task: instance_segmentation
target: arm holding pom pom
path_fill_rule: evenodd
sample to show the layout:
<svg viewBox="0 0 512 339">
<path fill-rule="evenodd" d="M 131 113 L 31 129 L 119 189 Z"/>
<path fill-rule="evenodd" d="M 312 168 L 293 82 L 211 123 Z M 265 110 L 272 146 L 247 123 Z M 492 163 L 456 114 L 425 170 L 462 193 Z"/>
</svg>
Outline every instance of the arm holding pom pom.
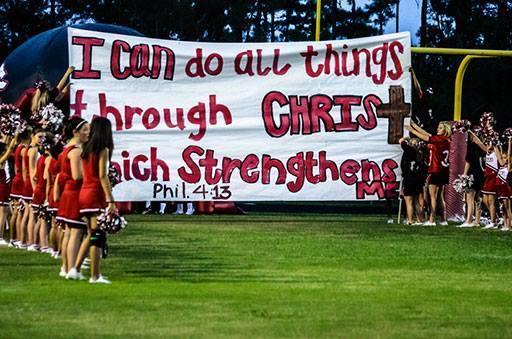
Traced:
<svg viewBox="0 0 512 339">
<path fill-rule="evenodd" d="M 411 120 L 411 125 L 406 127 L 408 131 L 416 136 L 422 140 L 428 142 L 431 136 L 431 134 L 430 134 L 424 130 L 412 121 Z"/>
<path fill-rule="evenodd" d="M 478 146 L 479 146 L 482 151 L 487 152 L 488 152 L 489 149 L 488 146 L 484 145 L 482 141 L 480 139 L 473 131 L 469 131 L 469 134 L 472 141 Z"/>
<path fill-rule="evenodd" d="M 6 162 L 8 160 L 12 153 L 15 148 L 18 141 L 18 134 L 15 134 L 15 136 L 8 144 L 7 150 L 4 153 L 0 158 L 0 164 L 2 164 Z"/>
</svg>

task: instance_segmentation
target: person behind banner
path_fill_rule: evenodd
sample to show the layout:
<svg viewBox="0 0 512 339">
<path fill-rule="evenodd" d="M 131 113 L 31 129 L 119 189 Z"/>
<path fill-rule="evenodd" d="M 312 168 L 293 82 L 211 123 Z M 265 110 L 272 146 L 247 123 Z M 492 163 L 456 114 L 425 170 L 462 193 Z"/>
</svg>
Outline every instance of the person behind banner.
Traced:
<svg viewBox="0 0 512 339">
<path fill-rule="evenodd" d="M 471 137 L 468 140 L 464 171 L 463 175 L 473 177 L 473 183 L 469 191 L 465 193 L 466 207 L 466 219 L 464 223 L 457 227 L 474 227 L 479 225 L 481 212 L 481 198 L 480 193 L 484 183 L 485 153 L 475 143 Z"/>
<path fill-rule="evenodd" d="M 97 283 L 110 284 L 111 282 L 102 276 L 100 270 L 100 261 L 102 250 L 105 244 L 106 238 L 105 231 L 98 228 L 98 224 L 97 217 L 103 210 L 112 211 L 116 209 L 112 192 L 112 188 L 108 176 L 108 169 L 114 147 L 111 122 L 108 119 L 99 117 L 93 120 L 91 124 L 91 131 L 89 141 L 84 144 L 83 150 L 81 155 L 83 168 L 83 184 L 80 190 L 79 200 L 80 212 L 86 218 L 90 236 L 87 240 L 90 245 L 91 273 L 89 283 Z"/>
<path fill-rule="evenodd" d="M 437 135 L 432 135 L 411 121 L 411 126 L 406 127 L 408 130 L 422 140 L 428 142 L 429 155 L 428 172 L 428 190 L 430 198 L 430 216 L 428 221 L 423 224 L 426 226 L 436 226 L 436 215 L 438 211 L 438 200 L 440 196 L 442 207 L 442 216 L 441 225 L 447 225 L 446 216 L 446 210 L 444 198 L 444 186 L 449 182 L 449 157 L 450 145 L 451 127 L 449 123 L 444 122 L 440 122 L 437 129 Z"/>
<path fill-rule="evenodd" d="M 423 155 L 420 149 L 420 140 L 417 138 L 403 138 L 399 141 L 403 151 L 403 155 L 401 161 L 401 166 L 403 181 L 403 194 L 406 205 L 407 223 L 409 225 L 415 224 L 414 218 L 416 217 L 418 223 L 423 223 L 424 215 L 423 188 L 425 180 L 423 173 Z"/>
</svg>

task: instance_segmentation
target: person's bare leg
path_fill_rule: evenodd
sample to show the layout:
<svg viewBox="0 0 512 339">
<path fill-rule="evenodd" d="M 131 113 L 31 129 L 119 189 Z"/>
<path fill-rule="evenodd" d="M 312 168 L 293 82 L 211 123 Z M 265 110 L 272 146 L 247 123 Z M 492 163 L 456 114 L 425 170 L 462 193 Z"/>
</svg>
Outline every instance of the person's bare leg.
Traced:
<svg viewBox="0 0 512 339">
<path fill-rule="evenodd" d="M 495 224 L 496 220 L 496 204 L 495 206 L 496 199 L 495 195 L 488 195 L 488 207 L 490 215 L 491 221 L 491 223 Z"/>
<path fill-rule="evenodd" d="M 70 228 L 70 234 L 68 244 L 66 249 L 67 255 L 67 265 L 68 273 L 71 268 L 75 267 L 75 264 L 78 253 L 80 247 L 82 235 L 82 229 L 74 228 Z"/>
<path fill-rule="evenodd" d="M 408 224 L 412 224 L 414 222 L 413 217 L 414 219 L 414 205 L 413 196 L 404 196 L 404 198 L 406 206 L 407 222 Z"/>
<path fill-rule="evenodd" d="M 480 225 L 480 221 L 482 210 L 482 198 L 480 194 L 481 193 L 477 191 L 476 193 L 475 191 L 475 217 L 474 224 L 476 225 Z"/>
<path fill-rule="evenodd" d="M 429 222 L 431 223 L 435 223 L 436 218 L 437 206 L 437 200 L 439 188 L 437 185 L 429 185 L 428 188 L 429 188 L 430 204 L 430 209 L 431 207 Z"/>
<path fill-rule="evenodd" d="M 62 267 L 65 273 L 69 272 L 68 271 L 67 249 L 69 241 L 70 233 L 71 233 L 70 230 L 71 229 L 66 226 L 65 230 L 63 231 L 63 235 L 61 247 L 61 253 Z"/>
<path fill-rule="evenodd" d="M 54 252 L 58 251 L 58 240 L 57 242 L 58 236 L 57 237 L 58 233 L 57 227 L 54 221 L 54 218 L 52 218 L 51 222 L 50 237 L 49 235 L 50 241 L 50 245 Z"/>
<path fill-rule="evenodd" d="M 82 241 L 80 247 L 76 260 L 75 265 L 75 266 L 79 272 L 81 268 L 81 266 L 89 251 L 90 243 L 91 230 L 90 227 L 90 218 L 87 218 L 87 224 L 88 226 L 86 235 Z"/>
<path fill-rule="evenodd" d="M 23 202 L 23 203 L 25 207 L 23 212 L 23 216 L 20 223 L 21 235 L 21 243 L 24 244 L 30 245 L 30 235 L 26 232 L 29 230 L 28 226 L 29 214 L 30 212 L 28 208 L 27 209 L 27 204 Z"/>
<path fill-rule="evenodd" d="M 41 248 L 45 248 L 48 249 L 48 228 L 46 221 L 43 217 L 40 217 L 39 220 L 39 230 L 40 244 Z"/>
<path fill-rule="evenodd" d="M 27 226 L 29 238 L 29 243 L 33 245 L 37 245 L 37 235 L 35 227 L 35 217 L 34 212 L 30 204 L 27 204 L 26 208 L 28 208 L 28 221 Z"/>
<path fill-rule="evenodd" d="M 445 191 L 445 186 L 441 186 L 440 189 L 440 193 L 441 203 L 440 207 L 442 208 L 441 215 L 442 221 L 446 222 L 447 220 L 447 211 L 445 197 L 444 195 Z"/>
<path fill-rule="evenodd" d="M 17 203 L 17 207 L 18 213 L 17 211 L 16 226 L 17 239 L 21 244 L 23 237 L 23 228 L 22 226 L 23 222 L 24 210 L 22 211 L 19 210 L 20 204 L 23 204 L 20 202 Z"/>
<path fill-rule="evenodd" d="M 101 249 L 100 247 L 91 244 L 90 249 L 91 271 L 91 278 L 94 280 L 98 279 L 101 273 L 100 269 Z M 97 228 L 97 220 L 96 216 L 92 216 L 94 217 L 91 217 L 90 222 L 91 232 L 94 232 Z"/>
<path fill-rule="evenodd" d="M 40 228 L 40 220 L 36 215 L 35 217 L 35 213 L 31 213 L 33 216 L 34 225 L 33 228 L 33 235 L 34 245 L 38 245 L 42 246 L 41 243 L 42 239 L 41 239 L 39 234 Z"/>
<path fill-rule="evenodd" d="M 11 204 L 12 213 L 11 214 L 9 223 L 10 227 L 10 239 L 11 241 L 16 240 L 18 235 L 17 232 L 16 222 L 18 214 L 18 211 L 14 204 Z"/>
<path fill-rule="evenodd" d="M 473 215 L 475 211 L 475 191 L 471 190 L 472 191 L 467 192 L 465 196 L 466 196 L 466 217 L 465 224 L 471 224 L 472 222 Z"/>
<path fill-rule="evenodd" d="M 7 207 L 5 206 L 0 206 L 0 239 L 3 239 L 4 230 L 5 226 L 5 223 L 7 219 Z"/>
</svg>

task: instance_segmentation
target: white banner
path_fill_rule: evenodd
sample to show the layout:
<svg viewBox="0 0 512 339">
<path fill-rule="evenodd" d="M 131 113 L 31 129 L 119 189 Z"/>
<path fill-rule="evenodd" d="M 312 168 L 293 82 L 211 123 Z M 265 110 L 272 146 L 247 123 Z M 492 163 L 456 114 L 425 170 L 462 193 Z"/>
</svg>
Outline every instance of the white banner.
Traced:
<svg viewBox="0 0 512 339">
<path fill-rule="evenodd" d="M 114 194 L 119 201 L 164 200 L 172 201 L 196 200 L 268 201 L 273 200 L 359 200 L 384 198 L 386 190 L 396 190 L 401 151 L 397 141 L 402 136 L 404 116 L 409 115 L 411 98 L 410 63 L 410 35 L 403 33 L 341 41 L 274 43 L 203 43 L 162 40 L 69 29 L 68 36 L 70 65 L 75 67 L 72 77 L 71 114 L 90 120 L 96 115 L 108 117 L 113 123 L 115 148 L 113 162 L 121 170 L 123 182 L 114 188 Z"/>
</svg>

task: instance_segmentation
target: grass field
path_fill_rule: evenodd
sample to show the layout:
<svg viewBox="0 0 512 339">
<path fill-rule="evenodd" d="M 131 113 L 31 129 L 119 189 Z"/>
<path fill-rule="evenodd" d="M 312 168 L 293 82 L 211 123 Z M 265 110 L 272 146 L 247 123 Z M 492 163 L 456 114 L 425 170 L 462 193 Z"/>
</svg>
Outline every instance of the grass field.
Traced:
<svg viewBox="0 0 512 339">
<path fill-rule="evenodd" d="M 295 214 L 253 214 L 235 216 L 129 216 L 129 225 L 125 231 L 109 239 L 110 255 L 104 262 L 104 274 L 114 281 L 112 285 L 95 285 L 58 278 L 59 263 L 47 255 L 5 248 L 0 248 L 0 338 L 132 337 L 327 337 L 382 338 L 441 337 L 512 338 L 512 234 L 451 227 L 412 227 L 385 224 L 385 217 L 375 216 Z"/>
</svg>

